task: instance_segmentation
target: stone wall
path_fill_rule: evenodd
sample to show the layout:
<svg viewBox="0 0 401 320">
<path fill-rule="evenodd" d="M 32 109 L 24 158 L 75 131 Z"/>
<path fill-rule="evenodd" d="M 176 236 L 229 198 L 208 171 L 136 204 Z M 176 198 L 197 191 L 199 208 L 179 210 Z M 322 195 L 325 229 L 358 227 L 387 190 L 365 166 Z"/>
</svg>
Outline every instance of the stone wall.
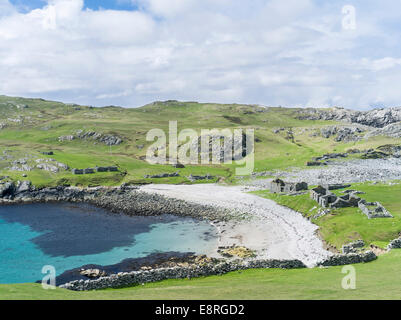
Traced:
<svg viewBox="0 0 401 320">
<path fill-rule="evenodd" d="M 118 167 L 114 166 L 110 166 L 108 167 L 97 167 L 93 168 L 77 169 L 76 168 L 72 169 L 72 174 L 76 175 L 87 174 L 92 174 L 96 172 L 116 172 L 118 171 Z"/>
<path fill-rule="evenodd" d="M 401 238 L 397 238 L 397 239 L 392 240 L 388 246 L 387 245 L 387 249 L 391 250 L 392 249 L 397 249 L 401 248 Z"/>
<path fill-rule="evenodd" d="M 165 173 L 153 175 L 145 175 L 144 177 L 145 179 L 158 178 L 176 177 L 179 177 L 180 176 L 179 172 L 174 172 L 176 173 Z"/>
<path fill-rule="evenodd" d="M 342 246 L 342 251 L 344 254 L 355 253 L 359 250 L 365 246 L 365 242 L 362 240 L 356 240 L 356 241 L 346 244 Z"/>
<path fill-rule="evenodd" d="M 378 257 L 370 250 L 362 253 L 339 254 L 334 255 L 318 263 L 317 266 L 333 266 L 344 265 L 369 262 L 374 260 Z"/>
<path fill-rule="evenodd" d="M 368 202 L 364 200 L 361 200 L 358 204 L 359 209 L 370 219 L 373 218 L 393 218 L 393 216 L 378 202 Z"/>
<path fill-rule="evenodd" d="M 348 187 L 351 185 L 326 185 L 324 186 L 320 185 L 310 191 L 310 197 L 314 200 L 319 203 L 319 205 L 325 208 L 336 208 L 353 207 L 357 207 L 359 202 L 362 198 L 357 197 L 355 193 L 349 193 L 342 196 L 338 196 L 329 190 Z"/>
<path fill-rule="evenodd" d="M 60 286 L 62 288 L 77 291 L 96 290 L 110 288 L 115 288 L 159 281 L 169 279 L 191 278 L 214 275 L 219 275 L 238 270 L 262 268 L 280 268 L 284 269 L 301 268 L 307 268 L 300 260 L 249 260 L 247 261 L 228 261 L 217 264 L 213 264 L 197 265 L 186 267 L 163 268 L 143 271 L 136 271 L 116 274 L 94 280 L 76 280 Z"/>
<path fill-rule="evenodd" d="M 192 278 L 215 275 L 221 275 L 229 272 L 241 270 L 252 269 L 279 268 L 284 269 L 307 268 L 300 260 L 272 260 L 241 260 L 227 261 L 216 264 L 193 265 L 184 267 L 162 268 L 150 270 L 145 270 L 129 272 L 124 272 L 92 280 L 76 280 L 62 285 L 59 287 L 71 290 L 78 291 L 97 290 L 109 288 L 116 288 L 130 286 L 169 279 L 177 279 Z M 374 260 L 378 257 L 371 251 L 367 251 L 362 253 L 340 254 L 334 255 L 323 261 L 317 264 L 317 266 L 334 266 L 361 263 L 366 263 Z"/>
</svg>

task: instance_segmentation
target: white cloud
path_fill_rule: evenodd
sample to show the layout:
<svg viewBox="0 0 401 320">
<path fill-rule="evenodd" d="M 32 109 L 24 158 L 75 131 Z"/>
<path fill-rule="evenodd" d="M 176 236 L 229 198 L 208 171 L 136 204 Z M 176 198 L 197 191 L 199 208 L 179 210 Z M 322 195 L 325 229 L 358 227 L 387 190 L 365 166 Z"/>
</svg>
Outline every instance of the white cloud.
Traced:
<svg viewBox="0 0 401 320">
<path fill-rule="evenodd" d="M 12 6 L 8 0 L 0 0 L 0 18 L 4 16 L 5 16 L 16 13 L 16 9 Z"/>
<path fill-rule="evenodd" d="M 355 108 L 381 103 L 388 105 L 400 104 L 401 92 L 394 86 L 401 78 L 395 70 L 401 63 L 397 55 L 399 51 L 399 28 L 392 28 L 382 22 L 399 21 L 400 16 L 387 0 L 375 11 L 378 6 L 373 0 L 355 1 L 357 12 L 357 29 L 352 31 L 341 30 L 342 6 L 329 1 L 323 3 L 310 0 L 253 0 L 246 4 L 239 0 L 132 0 L 142 8 L 138 11 L 83 10 L 83 0 L 49 0 L 47 7 L 20 14 L 7 0 L 0 0 L 0 94 L 30 95 L 96 105 L 115 104 L 138 106 L 151 101 L 169 99 L 248 103 L 290 106 L 322 106 L 339 105 Z"/>
<path fill-rule="evenodd" d="M 401 65 L 401 59 L 399 59 L 391 57 L 385 57 L 385 58 L 373 60 L 370 60 L 366 58 L 362 59 L 362 65 L 368 69 L 369 69 L 373 71 L 380 71 L 394 68 L 395 67 Z"/>
<path fill-rule="evenodd" d="M 167 1 L 163 0 L 147 0 L 145 1 L 141 1 L 143 6 L 153 13 L 160 16 L 169 17 L 182 13 L 190 9 L 196 4 L 196 0 L 171 0 Z"/>
</svg>

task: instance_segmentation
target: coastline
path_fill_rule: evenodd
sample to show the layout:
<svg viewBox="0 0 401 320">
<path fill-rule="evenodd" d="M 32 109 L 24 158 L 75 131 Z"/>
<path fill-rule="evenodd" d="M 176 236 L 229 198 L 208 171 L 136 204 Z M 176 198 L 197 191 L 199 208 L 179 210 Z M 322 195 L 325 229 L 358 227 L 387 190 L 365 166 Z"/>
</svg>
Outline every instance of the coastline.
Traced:
<svg viewBox="0 0 401 320">
<path fill-rule="evenodd" d="M 299 213 L 287 208 L 280 206 L 271 200 L 261 198 L 247 193 L 240 187 L 229 187 L 212 184 L 195 184 L 193 185 L 158 185 L 107 187 L 86 188 L 82 189 L 75 187 L 61 187 L 37 189 L 32 187 L 21 192 L 17 190 L 0 199 L 0 204 L 30 203 L 43 202 L 86 202 L 111 211 L 132 215 L 143 215 L 141 216 L 168 214 L 206 220 L 216 227 L 219 233 L 218 246 L 213 252 L 207 253 L 212 257 L 221 257 L 218 252 L 219 247 L 241 246 L 254 251 L 257 259 L 294 259 L 299 260 L 309 267 L 313 267 L 319 262 L 333 254 L 323 248 L 323 243 L 316 234 L 318 227 L 306 219 Z"/>
<path fill-rule="evenodd" d="M 299 213 L 279 205 L 271 200 L 262 198 L 245 192 L 243 187 L 230 187 L 213 184 L 205 185 L 149 185 L 141 186 L 139 190 L 147 193 L 160 195 L 174 199 L 187 201 L 196 205 L 205 204 L 219 210 L 234 210 L 237 214 L 237 219 L 231 219 L 227 221 L 213 221 L 220 231 L 219 246 L 243 246 L 254 251 L 258 259 L 298 259 L 311 268 L 319 262 L 330 257 L 332 253 L 324 249 L 323 244 L 317 234 L 318 227 L 306 219 Z"/>
<path fill-rule="evenodd" d="M 318 227 L 305 218 L 299 213 L 279 205 L 273 201 L 247 193 L 247 187 L 229 187 L 212 184 L 200 185 L 158 185 L 107 187 L 88 188 L 62 187 L 37 189 L 32 186 L 22 191 L 11 188 L 12 193 L 0 194 L 0 205 L 52 202 L 88 203 L 108 210 L 115 213 L 121 213 L 131 216 L 143 216 L 168 214 L 206 220 L 217 229 L 219 236 L 217 248 L 202 256 L 188 255 L 184 258 L 194 259 L 194 263 L 180 261 L 174 265 L 157 265 L 132 271 L 136 259 L 126 259 L 113 266 L 91 266 L 102 268 L 124 267 L 121 272 L 106 275 L 99 269 L 100 275 L 87 280 L 81 279 L 64 283 L 60 287 L 79 291 L 121 287 L 162 280 L 212 275 L 253 268 L 312 268 L 366 262 L 376 259 L 375 253 L 371 251 L 349 254 L 335 254 L 327 250 L 318 235 Z M 220 249 L 237 248 L 241 247 L 254 253 L 251 257 L 224 256 L 219 253 Z M 68 272 L 77 272 L 76 268 Z M 172 255 L 172 259 L 180 258 Z"/>
</svg>

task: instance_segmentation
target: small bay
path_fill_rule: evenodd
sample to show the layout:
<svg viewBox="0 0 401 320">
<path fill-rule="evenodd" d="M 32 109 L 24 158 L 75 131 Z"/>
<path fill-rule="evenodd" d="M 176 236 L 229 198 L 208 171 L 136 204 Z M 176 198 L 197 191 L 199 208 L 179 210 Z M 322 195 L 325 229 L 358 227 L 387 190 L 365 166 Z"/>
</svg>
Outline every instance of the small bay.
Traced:
<svg viewBox="0 0 401 320">
<path fill-rule="evenodd" d="M 215 228 L 207 222 L 170 215 L 154 216 L 130 216 L 115 214 L 88 204 L 54 203 L 0 206 L 0 283 L 20 283 L 33 282 L 43 278 L 42 270 L 43 266 L 48 265 L 54 266 L 58 276 L 67 270 L 89 264 L 106 265 L 116 264 L 127 258 L 141 258 L 155 253 L 172 252 L 191 252 L 199 254 L 207 254 L 213 251 L 217 245 L 217 234 Z"/>
</svg>

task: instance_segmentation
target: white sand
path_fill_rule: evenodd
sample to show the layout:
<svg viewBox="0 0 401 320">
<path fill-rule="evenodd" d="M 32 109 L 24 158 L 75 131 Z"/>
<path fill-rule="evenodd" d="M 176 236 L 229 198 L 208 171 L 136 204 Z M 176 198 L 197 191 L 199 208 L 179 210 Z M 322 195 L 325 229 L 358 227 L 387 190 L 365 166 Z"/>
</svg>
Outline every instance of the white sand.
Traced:
<svg viewBox="0 0 401 320">
<path fill-rule="evenodd" d="M 216 226 L 220 232 L 219 246 L 235 244 L 244 246 L 257 251 L 260 258 L 289 259 L 298 259 L 304 262 L 307 266 L 312 267 L 319 261 L 332 254 L 323 248 L 323 244 L 316 234 L 318 227 L 306 219 L 299 213 L 279 205 L 272 200 L 266 199 L 244 192 L 242 187 L 229 187 L 207 184 L 199 184 L 197 185 L 148 185 L 140 187 L 142 191 L 161 194 L 168 197 L 187 201 L 195 203 L 209 205 L 238 210 L 249 213 L 253 219 L 238 223 L 231 222 L 227 223 L 219 222 Z"/>
</svg>

